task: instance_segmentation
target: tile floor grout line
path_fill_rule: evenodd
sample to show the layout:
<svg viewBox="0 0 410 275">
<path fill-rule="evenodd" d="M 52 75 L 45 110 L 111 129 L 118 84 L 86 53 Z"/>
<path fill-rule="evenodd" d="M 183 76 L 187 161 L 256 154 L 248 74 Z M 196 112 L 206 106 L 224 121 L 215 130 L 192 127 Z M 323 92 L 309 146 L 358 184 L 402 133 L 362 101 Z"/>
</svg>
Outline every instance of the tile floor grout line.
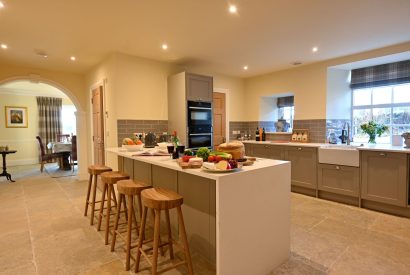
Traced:
<svg viewBox="0 0 410 275">
<path fill-rule="evenodd" d="M 316 227 L 322 223 L 329 219 L 329 217 L 324 217 L 323 219 L 312 226 L 306 231 L 309 232 L 310 232 Z"/>
<path fill-rule="evenodd" d="M 35 273 L 38 274 L 38 269 L 35 252 L 34 243 L 34 239 L 32 234 L 31 225 L 31 221 L 28 209 L 26 196 L 24 187 L 22 184 L 21 187 L 23 191 L 24 203 L 26 215 L 28 225 L 29 233 L 30 240 L 32 253 L 33 257 L 33 262 L 35 269 Z"/>
<path fill-rule="evenodd" d="M 348 245 L 343 251 L 327 269 L 328 272 L 329 270 L 329 273 L 331 269 L 342 256 L 347 253 L 347 252 L 350 248 L 350 245 Z"/>
</svg>

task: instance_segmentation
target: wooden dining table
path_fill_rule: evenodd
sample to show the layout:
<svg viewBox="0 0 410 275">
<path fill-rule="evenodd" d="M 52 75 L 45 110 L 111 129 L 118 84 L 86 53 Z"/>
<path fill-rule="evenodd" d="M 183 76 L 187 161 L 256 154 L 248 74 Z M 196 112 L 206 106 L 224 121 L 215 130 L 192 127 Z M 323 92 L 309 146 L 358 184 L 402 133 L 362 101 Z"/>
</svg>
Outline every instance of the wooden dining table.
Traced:
<svg viewBox="0 0 410 275">
<path fill-rule="evenodd" d="M 71 166 L 69 161 L 69 157 L 71 156 L 72 147 L 72 143 L 70 142 L 49 142 L 46 147 L 52 151 L 52 153 L 57 153 L 62 154 L 62 160 L 60 164 L 60 169 L 63 170 L 70 170 Z"/>
</svg>

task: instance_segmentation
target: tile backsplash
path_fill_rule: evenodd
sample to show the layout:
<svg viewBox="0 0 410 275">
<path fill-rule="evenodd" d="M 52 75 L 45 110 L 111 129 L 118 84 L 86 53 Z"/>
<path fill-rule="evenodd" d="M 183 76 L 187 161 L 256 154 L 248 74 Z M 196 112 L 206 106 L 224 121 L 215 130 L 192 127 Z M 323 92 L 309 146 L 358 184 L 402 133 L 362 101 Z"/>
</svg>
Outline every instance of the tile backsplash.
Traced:
<svg viewBox="0 0 410 275">
<path fill-rule="evenodd" d="M 117 129 L 118 145 L 121 146 L 122 141 L 124 138 L 129 137 L 134 133 L 138 133 L 143 132 L 147 133 L 151 132 L 155 133 L 157 137 L 163 133 L 168 131 L 168 120 L 117 120 Z"/>
<path fill-rule="evenodd" d="M 315 119 L 311 120 L 294 120 L 293 123 L 294 129 L 305 129 L 309 130 L 310 140 L 311 143 L 324 143 L 326 140 L 326 120 L 324 119 Z"/>
</svg>

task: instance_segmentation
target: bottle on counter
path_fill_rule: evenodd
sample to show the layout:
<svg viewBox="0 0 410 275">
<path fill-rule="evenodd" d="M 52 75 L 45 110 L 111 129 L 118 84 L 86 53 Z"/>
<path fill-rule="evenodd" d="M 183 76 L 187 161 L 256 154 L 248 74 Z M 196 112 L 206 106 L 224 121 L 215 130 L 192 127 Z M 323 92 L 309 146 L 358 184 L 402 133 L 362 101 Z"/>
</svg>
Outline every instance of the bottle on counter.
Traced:
<svg viewBox="0 0 410 275">
<path fill-rule="evenodd" d="M 262 141 L 266 141 L 266 135 L 265 128 L 263 128 L 262 133 Z"/>
<path fill-rule="evenodd" d="M 255 134 L 255 139 L 256 141 L 260 141 L 260 138 L 259 129 L 257 126 Z"/>
</svg>

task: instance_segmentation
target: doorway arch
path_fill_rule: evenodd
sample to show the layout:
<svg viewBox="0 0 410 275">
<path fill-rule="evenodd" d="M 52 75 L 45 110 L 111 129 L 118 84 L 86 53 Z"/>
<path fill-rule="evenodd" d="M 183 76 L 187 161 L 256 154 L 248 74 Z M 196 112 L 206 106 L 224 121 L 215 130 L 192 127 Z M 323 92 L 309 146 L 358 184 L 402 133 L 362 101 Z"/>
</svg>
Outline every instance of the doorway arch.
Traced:
<svg viewBox="0 0 410 275">
<path fill-rule="evenodd" d="M 80 102 L 76 96 L 67 88 L 63 85 L 55 81 L 36 75 L 24 75 L 22 76 L 16 76 L 0 79 L 0 85 L 2 85 L 16 81 L 29 81 L 35 83 L 41 83 L 49 85 L 56 88 L 66 95 L 70 99 L 74 105 L 76 109 L 75 115 L 76 115 L 77 146 L 78 158 L 78 172 L 77 177 L 81 180 L 87 179 L 87 165 L 88 161 L 87 152 L 87 144 L 86 135 L 87 131 L 86 124 L 86 113 Z"/>
</svg>

